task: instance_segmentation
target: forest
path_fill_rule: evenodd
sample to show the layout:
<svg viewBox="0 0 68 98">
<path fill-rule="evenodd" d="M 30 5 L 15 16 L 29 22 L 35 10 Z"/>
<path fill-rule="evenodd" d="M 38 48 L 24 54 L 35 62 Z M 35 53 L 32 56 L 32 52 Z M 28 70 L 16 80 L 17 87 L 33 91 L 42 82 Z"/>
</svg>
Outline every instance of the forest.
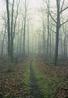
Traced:
<svg viewBox="0 0 68 98">
<path fill-rule="evenodd" d="M 0 0 L 0 98 L 68 98 L 68 0 Z"/>
</svg>

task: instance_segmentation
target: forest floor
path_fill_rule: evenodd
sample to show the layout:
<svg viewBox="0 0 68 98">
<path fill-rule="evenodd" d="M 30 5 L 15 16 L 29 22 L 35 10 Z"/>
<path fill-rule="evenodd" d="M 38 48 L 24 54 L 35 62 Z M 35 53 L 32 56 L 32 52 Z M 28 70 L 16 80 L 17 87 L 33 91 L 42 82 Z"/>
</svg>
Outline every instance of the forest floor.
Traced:
<svg viewBox="0 0 68 98">
<path fill-rule="evenodd" d="M 0 98 L 68 98 L 68 66 L 51 66 L 53 65 L 49 66 L 47 65 L 41 60 L 43 59 L 39 59 L 36 58 L 32 59 L 27 59 L 17 64 L 11 63 L 13 64 L 7 63 L 9 62 L 3 61 L 1 59 L 0 64 Z"/>
</svg>

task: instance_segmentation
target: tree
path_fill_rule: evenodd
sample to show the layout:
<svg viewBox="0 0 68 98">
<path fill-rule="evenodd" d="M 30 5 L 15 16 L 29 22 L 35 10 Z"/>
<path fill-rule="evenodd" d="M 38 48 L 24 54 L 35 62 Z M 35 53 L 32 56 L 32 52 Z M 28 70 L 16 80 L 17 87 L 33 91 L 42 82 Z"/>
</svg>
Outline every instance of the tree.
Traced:
<svg viewBox="0 0 68 98">
<path fill-rule="evenodd" d="M 25 57 L 25 41 L 26 29 L 26 24 L 27 12 L 27 7 L 26 0 L 25 0 L 24 9 L 25 7 L 24 14 L 24 28 L 23 41 L 23 53 Z"/>
<path fill-rule="evenodd" d="M 48 34 L 47 39 L 47 55 L 49 59 L 49 41 L 50 31 L 49 27 L 50 29 L 50 17 L 49 13 L 50 9 L 50 0 L 47 0 L 47 30 Z"/>
<path fill-rule="evenodd" d="M 11 39 L 10 34 L 11 36 L 10 27 L 10 19 L 9 6 L 9 0 L 6 0 L 6 5 L 7 17 L 7 26 L 8 38 L 8 55 L 10 58 L 11 53 L 10 55 L 11 51 Z"/>
<path fill-rule="evenodd" d="M 13 24 L 14 20 L 13 22 L 14 10 L 14 0 L 13 1 L 12 6 L 11 19 L 11 61 L 13 61 L 13 42 L 14 38 L 13 33 L 14 33 L 13 28 Z"/>
<path fill-rule="evenodd" d="M 56 38 L 55 51 L 55 65 L 57 65 L 58 57 L 58 51 L 59 41 L 59 37 L 60 29 L 62 26 L 63 25 L 67 22 L 68 22 L 68 20 L 64 21 L 66 22 L 61 23 L 61 16 L 64 11 L 68 9 L 68 7 L 63 8 L 63 7 L 65 0 L 63 0 L 62 5 L 60 4 L 61 2 L 61 0 L 56 0 L 57 11 L 56 14 L 57 15 L 56 18 L 57 16 L 56 21 L 54 18 L 51 13 L 52 12 L 49 13 L 51 17 L 51 18 L 56 24 Z"/>
</svg>

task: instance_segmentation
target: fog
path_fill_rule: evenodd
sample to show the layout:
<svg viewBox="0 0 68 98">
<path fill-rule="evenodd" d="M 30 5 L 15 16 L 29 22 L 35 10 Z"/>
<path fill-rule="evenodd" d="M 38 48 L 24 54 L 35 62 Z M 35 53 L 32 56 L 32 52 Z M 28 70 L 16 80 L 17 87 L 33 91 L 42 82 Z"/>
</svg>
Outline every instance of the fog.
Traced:
<svg viewBox="0 0 68 98">
<path fill-rule="evenodd" d="M 68 98 L 68 0 L 0 0 L 0 98 Z"/>
<path fill-rule="evenodd" d="M 14 0 L 14 6 L 13 4 L 13 0 L 9 0 L 9 8 L 8 6 L 9 12 L 9 17 L 8 16 L 7 17 L 8 13 L 6 9 L 6 4 L 5 0 L 0 0 L 0 36 L 0 46 L 3 46 L 1 47 L 0 48 L 0 53 L 1 55 L 3 51 L 3 55 L 7 55 L 8 53 L 7 46 L 8 48 L 8 37 L 7 37 L 9 33 L 8 34 L 7 28 L 9 27 L 6 27 L 8 19 L 10 17 L 9 24 L 10 24 L 10 28 L 12 28 L 15 30 L 9 29 L 15 33 L 12 33 L 14 38 L 13 39 L 13 55 L 24 55 L 24 50 L 26 55 L 31 54 L 41 55 L 47 58 L 47 55 L 50 55 L 52 56 L 52 59 L 54 59 L 56 48 L 57 46 L 55 47 L 57 39 L 56 38 L 57 35 L 56 34 L 57 31 L 55 30 L 58 30 L 56 26 L 57 26 L 58 19 L 57 21 L 58 14 L 57 9 L 58 9 L 56 4 L 56 0 L 23 0 Z M 58 34 L 59 39 L 58 44 L 58 52 L 59 58 L 63 56 L 64 58 L 65 53 L 67 54 L 68 54 L 67 39 L 66 35 L 67 36 L 68 36 L 67 34 L 68 28 L 67 24 L 68 16 L 68 9 L 66 7 L 67 7 L 68 1 L 66 0 L 61 0 L 59 9 L 60 8 L 63 12 L 60 16 L 60 26 L 62 23 L 62 25 L 59 30 L 59 36 Z M 64 11 L 62 10 L 65 9 L 65 8 L 67 9 Z M 14 24 L 15 22 L 15 28 L 14 26 L 13 28 Z M 64 51 L 65 51 L 67 52 L 64 53 Z M 12 12 L 13 9 L 13 14 Z M 11 35 L 10 38 L 11 40 Z M 13 22 L 13 26 L 12 25 Z M 50 13 L 52 14 L 49 14 Z M 12 15 L 14 16 L 11 16 Z M 48 54 L 47 53 L 48 51 Z"/>
</svg>

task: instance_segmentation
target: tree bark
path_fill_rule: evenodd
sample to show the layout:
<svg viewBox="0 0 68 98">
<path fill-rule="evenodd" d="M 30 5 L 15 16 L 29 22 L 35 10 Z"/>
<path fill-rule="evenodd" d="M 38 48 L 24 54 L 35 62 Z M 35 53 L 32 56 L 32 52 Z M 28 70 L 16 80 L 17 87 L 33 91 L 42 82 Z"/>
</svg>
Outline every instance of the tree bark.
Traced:
<svg viewBox="0 0 68 98">
<path fill-rule="evenodd" d="M 11 45 L 10 47 L 11 43 L 11 41 L 10 34 L 11 36 L 10 29 L 10 19 L 9 6 L 9 0 L 6 0 L 6 4 L 7 16 L 7 26 L 8 38 L 8 57 L 12 56 L 11 55 L 10 52 L 11 54 Z"/>
<path fill-rule="evenodd" d="M 60 0 L 56 0 L 57 6 L 57 17 L 56 30 L 56 40 L 55 53 L 55 65 L 57 65 L 58 57 L 58 50 L 59 42 L 59 38 L 60 26 L 60 12 L 59 14 L 60 10 Z"/>
</svg>

